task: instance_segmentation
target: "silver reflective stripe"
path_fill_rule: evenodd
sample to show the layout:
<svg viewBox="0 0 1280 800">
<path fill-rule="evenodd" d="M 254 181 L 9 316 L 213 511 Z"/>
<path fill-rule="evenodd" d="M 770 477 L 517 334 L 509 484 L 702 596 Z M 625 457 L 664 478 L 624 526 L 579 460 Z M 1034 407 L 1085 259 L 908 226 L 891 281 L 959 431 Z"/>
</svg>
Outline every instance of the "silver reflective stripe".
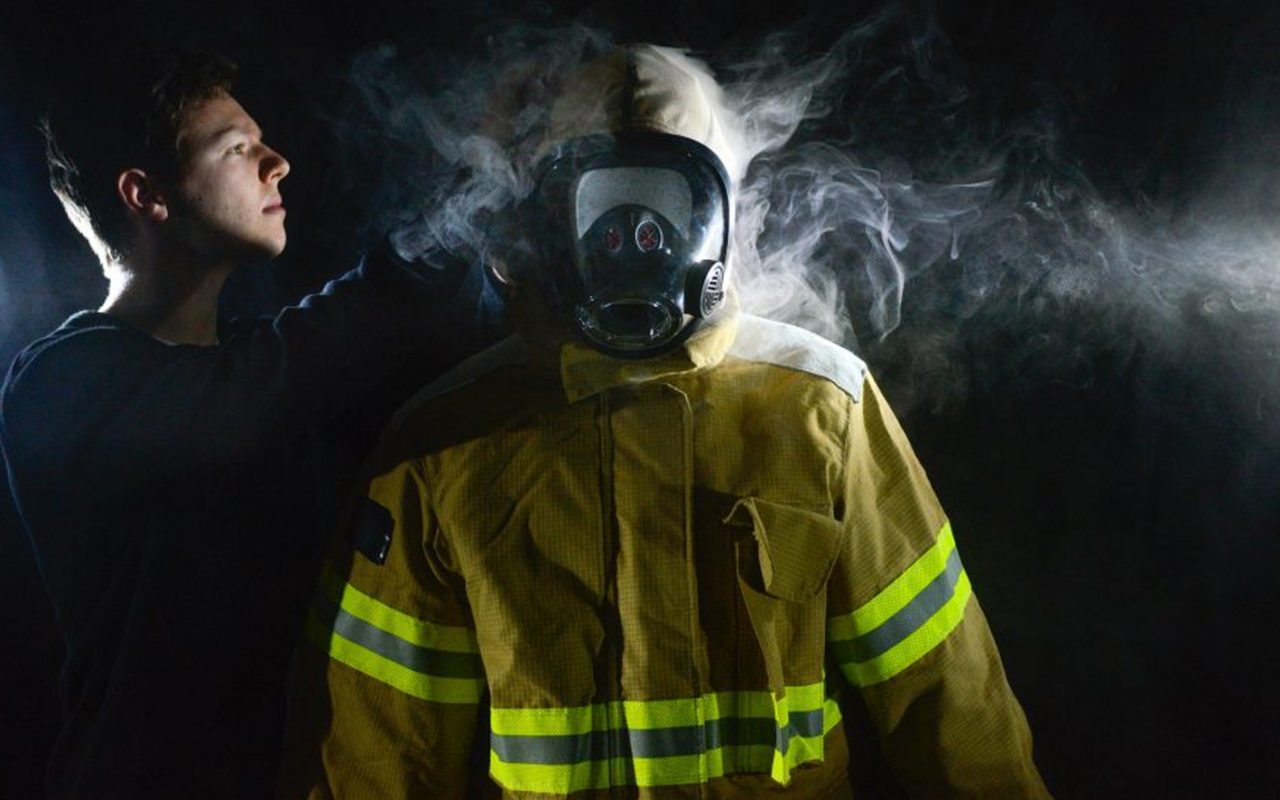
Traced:
<svg viewBox="0 0 1280 800">
<path fill-rule="evenodd" d="M 619 750 L 621 742 L 615 741 L 611 746 L 608 740 L 612 737 L 619 738 L 616 731 L 595 731 L 581 734 L 538 736 L 506 735 L 491 735 L 491 748 L 504 763 L 555 764 L 573 764 L 590 761 L 595 753 L 603 753 Z"/>
<path fill-rule="evenodd" d="M 824 710 L 792 712 L 787 725 L 780 729 L 774 720 L 767 718 L 726 718 L 708 721 L 702 726 L 686 726 L 658 729 L 618 729 L 567 735 L 491 735 L 491 748 L 503 762 L 552 765 L 585 763 L 605 756 L 647 758 L 696 755 L 725 746 L 770 746 L 785 756 L 793 736 L 809 737 L 822 736 L 824 732 Z"/>
<path fill-rule="evenodd" d="M 326 597 L 322 619 L 332 617 L 332 630 L 342 637 L 415 672 L 441 677 L 456 678 L 480 678 L 483 672 L 479 654 L 450 652 L 424 647 L 402 639 L 369 623 L 330 603 Z"/>
<path fill-rule="evenodd" d="M 958 581 L 963 569 L 958 550 L 953 550 L 949 556 L 944 570 L 918 593 L 911 601 L 878 627 L 838 647 L 838 657 L 843 662 L 866 662 L 886 652 L 916 631 L 952 598 Z"/>
</svg>

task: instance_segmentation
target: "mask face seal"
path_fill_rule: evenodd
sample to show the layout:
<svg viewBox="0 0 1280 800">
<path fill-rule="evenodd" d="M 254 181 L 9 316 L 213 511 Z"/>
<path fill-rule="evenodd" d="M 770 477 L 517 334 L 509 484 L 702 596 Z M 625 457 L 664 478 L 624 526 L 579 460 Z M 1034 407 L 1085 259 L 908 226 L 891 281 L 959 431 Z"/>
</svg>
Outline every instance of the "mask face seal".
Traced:
<svg viewBox="0 0 1280 800">
<path fill-rule="evenodd" d="M 529 278 L 546 284 L 558 307 L 569 312 L 586 342 L 609 355 L 627 358 L 647 358 L 673 349 L 722 304 L 730 217 L 728 182 L 719 159 L 705 147 L 684 138 L 659 134 L 631 134 L 574 139 L 549 156 L 533 196 L 535 243 L 543 273 Z"/>
</svg>

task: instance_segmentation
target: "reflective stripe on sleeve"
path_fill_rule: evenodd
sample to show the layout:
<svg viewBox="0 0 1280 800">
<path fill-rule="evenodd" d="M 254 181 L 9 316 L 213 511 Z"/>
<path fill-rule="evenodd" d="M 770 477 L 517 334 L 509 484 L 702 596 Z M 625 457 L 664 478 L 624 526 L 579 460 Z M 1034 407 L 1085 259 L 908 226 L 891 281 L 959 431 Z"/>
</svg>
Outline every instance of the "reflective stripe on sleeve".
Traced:
<svg viewBox="0 0 1280 800">
<path fill-rule="evenodd" d="M 854 685 L 867 686 L 887 680 L 913 664 L 945 639 L 960 622 L 972 593 L 971 585 L 962 565 L 950 525 L 946 522 L 933 546 L 869 602 L 852 612 L 828 619 L 828 643 L 846 678 Z"/>
<path fill-rule="evenodd" d="M 823 683 L 788 688 L 783 696 L 764 692 L 722 692 L 691 699 L 651 701 L 625 701 L 568 708 L 491 709 L 491 776 L 507 790 L 559 794 L 621 786 L 649 787 L 700 783 L 729 774 L 751 772 L 769 774 L 780 783 L 788 783 L 793 766 L 823 759 L 823 738 L 841 720 L 837 703 L 826 696 Z"/>
<path fill-rule="evenodd" d="M 465 627 L 444 625 L 415 618 L 377 600 L 326 571 L 323 598 L 308 619 L 307 636 L 336 660 L 414 697 L 442 703 L 478 703 L 484 690 L 485 681 L 474 633 Z"/>
</svg>

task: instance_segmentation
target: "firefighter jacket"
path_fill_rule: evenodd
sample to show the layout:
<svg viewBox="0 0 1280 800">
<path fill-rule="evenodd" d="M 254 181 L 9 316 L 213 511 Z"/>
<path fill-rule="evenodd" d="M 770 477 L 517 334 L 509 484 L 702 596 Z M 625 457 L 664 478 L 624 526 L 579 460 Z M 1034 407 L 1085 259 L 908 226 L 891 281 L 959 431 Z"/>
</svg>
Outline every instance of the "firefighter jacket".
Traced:
<svg viewBox="0 0 1280 800">
<path fill-rule="evenodd" d="M 853 797 L 850 748 L 881 752 L 900 784 L 917 797 L 1047 797 L 1032 759 L 1029 727 L 1009 685 L 948 523 L 902 431 L 861 362 L 854 355 L 796 327 L 730 313 L 667 356 L 645 361 L 614 361 L 575 343 L 546 360 L 511 338 L 428 387 L 384 437 L 364 503 L 350 526 L 358 549 L 327 575 L 320 609 L 310 623 L 322 689 L 307 700 L 319 764 L 308 788 L 314 798 L 716 798 Z M 855 714 L 872 735 L 858 738 Z"/>
</svg>

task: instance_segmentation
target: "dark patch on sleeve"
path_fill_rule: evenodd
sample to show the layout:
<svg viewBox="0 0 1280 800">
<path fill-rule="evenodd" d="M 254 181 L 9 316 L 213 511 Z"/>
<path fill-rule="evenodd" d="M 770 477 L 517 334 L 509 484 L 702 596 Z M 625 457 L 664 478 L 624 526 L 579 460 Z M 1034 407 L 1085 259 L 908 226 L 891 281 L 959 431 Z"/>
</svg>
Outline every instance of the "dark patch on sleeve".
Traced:
<svg viewBox="0 0 1280 800">
<path fill-rule="evenodd" d="M 352 538 L 352 543 L 355 549 L 375 564 L 383 566 L 388 556 L 394 529 L 394 521 L 389 510 L 366 496 L 362 502 L 361 507 L 357 515 Z"/>
</svg>

